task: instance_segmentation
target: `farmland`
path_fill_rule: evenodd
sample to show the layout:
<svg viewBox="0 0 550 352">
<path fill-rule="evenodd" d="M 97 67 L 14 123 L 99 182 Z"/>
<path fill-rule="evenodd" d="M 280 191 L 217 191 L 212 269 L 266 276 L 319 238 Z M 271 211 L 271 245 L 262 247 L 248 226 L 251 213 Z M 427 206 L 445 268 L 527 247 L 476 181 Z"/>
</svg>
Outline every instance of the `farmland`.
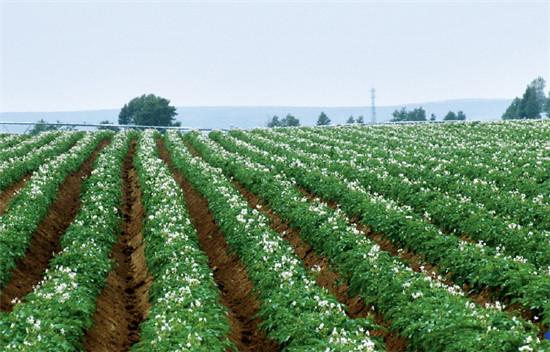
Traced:
<svg viewBox="0 0 550 352">
<path fill-rule="evenodd" d="M 34 136 L 0 135 L 0 351 L 543 351 L 550 350 L 550 125 L 549 121 L 527 122 L 469 123 L 286 128 L 183 133 L 151 131 L 47 132 Z"/>
</svg>

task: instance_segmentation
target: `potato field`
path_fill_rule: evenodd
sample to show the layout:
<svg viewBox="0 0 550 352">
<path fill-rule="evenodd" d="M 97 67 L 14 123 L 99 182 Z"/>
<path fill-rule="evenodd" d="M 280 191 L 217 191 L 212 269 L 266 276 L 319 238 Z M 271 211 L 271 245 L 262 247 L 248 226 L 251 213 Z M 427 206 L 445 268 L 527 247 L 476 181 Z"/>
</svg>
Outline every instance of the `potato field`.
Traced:
<svg viewBox="0 0 550 352">
<path fill-rule="evenodd" d="M 49 131 L 34 136 L 0 134 L 0 351 L 301 351 L 484 351 L 550 351 L 550 121 L 316 127 L 218 131 L 207 133 L 145 130 L 81 132 Z"/>
</svg>

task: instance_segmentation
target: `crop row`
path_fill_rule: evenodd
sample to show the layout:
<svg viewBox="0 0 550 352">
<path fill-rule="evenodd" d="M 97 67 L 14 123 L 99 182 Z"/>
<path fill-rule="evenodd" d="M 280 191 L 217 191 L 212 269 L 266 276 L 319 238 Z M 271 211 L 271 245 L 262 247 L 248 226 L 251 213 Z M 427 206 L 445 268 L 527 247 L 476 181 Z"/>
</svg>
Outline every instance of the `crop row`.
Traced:
<svg viewBox="0 0 550 352">
<path fill-rule="evenodd" d="M 224 351 L 233 345 L 228 341 L 229 324 L 226 309 L 220 304 L 220 294 L 208 264 L 208 257 L 200 250 L 196 231 L 191 223 L 185 206 L 182 192 L 165 164 L 159 157 L 155 142 L 158 135 L 149 130 L 141 134 L 135 165 L 138 171 L 146 214 L 144 224 L 145 251 L 148 269 L 154 280 L 149 292 L 149 299 L 152 306 L 147 318 L 140 326 L 140 342 L 132 348 L 136 351 Z"/>
<path fill-rule="evenodd" d="M 262 141 L 275 141 L 280 149 L 291 146 L 293 151 L 303 162 L 315 163 L 340 174 L 350 180 L 355 181 L 372 192 L 378 193 L 401 204 L 411 206 L 415 212 L 446 231 L 460 235 L 465 235 L 476 241 L 482 241 L 493 247 L 498 247 L 498 251 L 519 258 L 524 258 L 540 268 L 550 267 L 550 232 L 531 229 L 512 223 L 508 223 L 466 197 L 454 197 L 429 187 L 425 182 L 412 180 L 402 176 L 392 176 L 384 166 L 378 167 L 371 166 L 371 157 L 354 154 L 349 160 L 341 155 L 334 156 L 330 155 L 332 149 L 321 144 L 313 143 L 306 139 L 289 138 L 280 134 L 263 132 L 264 136 Z M 547 218 L 546 212 L 541 212 L 540 217 Z"/>
<path fill-rule="evenodd" d="M 394 128 L 347 129 L 348 133 L 370 144 L 371 141 L 397 153 L 408 151 L 418 155 L 421 159 L 423 154 L 430 160 L 435 161 L 437 167 L 444 171 L 463 175 L 472 180 L 479 179 L 513 193 L 524 194 L 531 198 L 546 194 L 541 187 L 541 182 L 548 180 L 544 170 L 549 168 L 550 160 L 545 156 L 546 142 L 550 136 L 550 125 L 546 120 L 533 123 L 479 124 L 468 124 L 456 126 L 447 125 L 439 127 L 424 128 L 420 127 Z M 533 161 L 538 160 L 538 164 Z"/>
<path fill-rule="evenodd" d="M 11 202 L 8 210 L 0 219 L 0 288 L 5 286 L 9 280 L 17 260 L 25 254 L 30 240 L 39 223 L 47 213 L 50 205 L 54 200 L 58 190 L 67 175 L 77 170 L 80 166 L 90 155 L 101 141 L 111 136 L 112 132 L 102 132 L 100 133 L 89 133 L 68 151 L 42 164 Z"/>
<path fill-rule="evenodd" d="M 254 154 L 262 164 L 270 166 L 292 178 L 301 186 L 326 199 L 339 203 L 346 214 L 352 218 L 356 217 L 375 232 L 383 234 L 399 247 L 409 249 L 423 256 L 427 262 L 437 265 L 440 272 L 450 277 L 458 284 L 467 284 L 479 290 L 491 287 L 501 298 L 508 297 L 514 303 L 519 303 L 533 311 L 536 321 L 541 313 L 546 323 L 550 321 L 550 299 L 547 294 L 550 290 L 550 278 L 547 272 L 539 272 L 533 265 L 514 260 L 498 253 L 492 248 L 479 243 L 475 244 L 464 241 L 457 237 L 444 234 L 434 226 L 428 223 L 405 207 L 401 207 L 379 195 L 370 193 L 356 182 L 350 182 L 336 173 L 325 169 L 314 163 L 304 163 L 291 149 L 278 147 L 274 144 L 258 140 L 241 132 L 233 132 L 240 138 L 249 140 L 262 149 L 235 139 L 230 139 L 231 143 L 241 152 Z"/>
<path fill-rule="evenodd" d="M 222 169 L 261 197 L 284 219 L 301 230 L 301 236 L 311 244 L 315 250 L 327 257 L 335 268 L 349 280 L 350 286 L 364 298 L 366 302 L 374 304 L 392 323 L 392 327 L 408 338 L 413 348 L 425 350 L 476 351 L 482 347 L 492 346 L 495 351 L 524 347 L 537 340 L 533 333 L 536 329 L 495 309 L 480 308 L 465 298 L 460 288 L 448 286 L 421 273 L 416 273 L 388 253 L 380 250 L 379 246 L 366 237 L 351 225 L 343 214 L 316 200 L 310 201 L 302 195 L 294 183 L 253 160 L 246 155 L 228 152 L 200 135 L 190 134 L 185 137 L 212 164 Z M 224 138 L 220 133 L 211 133 L 212 138 L 219 141 Z"/>
<path fill-rule="evenodd" d="M 82 336 L 92 323 L 92 316 L 95 310 L 95 302 L 112 264 L 109 257 L 112 247 L 116 240 L 121 219 L 119 209 L 122 197 L 120 172 L 123 159 L 128 150 L 131 133 L 124 132 L 116 135 L 110 145 L 101 152 L 96 161 L 91 176 L 84 182 L 80 211 L 61 239 L 61 250 L 51 261 L 43 279 L 35 289 L 16 305 L 11 313 L 0 314 L 0 349 L 4 351 L 69 351 L 81 349 Z M 91 152 L 95 144 L 109 134 L 88 135 L 74 150 L 69 151 L 75 165 Z M 57 168 L 64 165 L 67 172 L 69 165 L 65 163 L 58 163 Z M 61 173 L 56 175 L 62 178 Z"/>
<path fill-rule="evenodd" d="M 65 133 L 60 136 L 51 142 L 41 147 L 36 149 L 32 152 L 20 157 L 0 162 L 0 191 L 4 190 L 11 185 L 20 180 L 26 175 L 34 171 L 41 165 L 47 162 L 51 159 L 66 151 L 80 139 L 83 135 L 83 133 L 80 132 L 76 133 Z"/>
<path fill-rule="evenodd" d="M 0 139 L 0 148 L 9 148 L 31 137 L 28 135 L 6 134 L 4 134 Z"/>
<path fill-rule="evenodd" d="M 260 305 L 259 316 L 262 320 L 261 327 L 287 351 L 302 351 L 306 349 L 320 351 L 369 351 L 383 349 L 382 344 L 378 339 L 369 335 L 369 330 L 375 327 L 371 321 L 365 318 L 351 319 L 347 317 L 344 307 L 325 290 L 316 285 L 315 281 L 309 277 L 302 263 L 295 255 L 289 244 L 270 228 L 268 219 L 256 209 L 251 209 L 246 201 L 223 174 L 221 170 L 211 166 L 199 158 L 191 156 L 177 133 L 168 133 L 166 140 L 175 166 L 208 201 L 208 206 L 225 236 L 229 247 L 238 254 L 247 269 L 248 275 L 255 286 L 259 295 Z"/>
<path fill-rule="evenodd" d="M 357 129 L 341 128 L 318 132 L 311 129 L 299 129 L 287 130 L 283 132 L 293 137 L 292 140 L 299 143 L 307 141 L 311 148 L 324 152 L 336 152 L 340 159 L 352 160 L 359 163 L 362 168 L 367 168 L 373 172 L 386 173 L 390 175 L 426 188 L 431 188 L 455 198 L 469 199 L 470 206 L 479 204 L 490 215 L 502 216 L 506 221 L 534 228 L 538 230 L 550 228 L 550 218 L 546 215 L 550 210 L 549 204 L 544 202 L 545 194 L 530 199 L 524 194 L 502 190 L 495 183 L 480 179 L 472 180 L 458 173 L 456 169 L 446 166 L 450 161 L 434 157 L 430 148 L 420 146 L 412 148 L 402 144 L 395 148 L 388 149 L 383 143 L 368 138 L 368 148 L 363 145 L 365 138 L 356 136 L 351 133 Z M 532 158 L 529 163 L 543 163 L 537 158 Z M 496 168 L 498 161 L 493 168 L 493 172 L 498 172 Z M 459 159 L 456 154 L 452 160 Z"/>
<path fill-rule="evenodd" d="M 4 148 L 0 150 L 0 162 L 8 160 L 22 156 L 48 143 L 61 134 L 59 132 L 51 131 L 50 132 L 46 132 L 25 140 L 13 146 L 8 148 Z"/>
</svg>

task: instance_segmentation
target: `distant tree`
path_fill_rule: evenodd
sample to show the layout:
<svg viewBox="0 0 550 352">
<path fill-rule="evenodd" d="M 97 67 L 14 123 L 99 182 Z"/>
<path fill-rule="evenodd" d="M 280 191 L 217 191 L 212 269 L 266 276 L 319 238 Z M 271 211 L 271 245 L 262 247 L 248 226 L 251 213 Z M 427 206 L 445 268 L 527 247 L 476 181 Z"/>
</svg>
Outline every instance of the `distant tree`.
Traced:
<svg viewBox="0 0 550 352">
<path fill-rule="evenodd" d="M 545 80 L 540 76 L 529 84 L 524 92 L 523 96 L 521 98 L 517 97 L 511 103 L 502 116 L 502 119 L 536 119 L 541 118 L 541 113 L 546 112 L 550 115 L 550 105 L 547 109 L 547 99 L 544 91 L 546 84 Z"/>
<path fill-rule="evenodd" d="M 399 110 L 395 110 L 392 114 L 393 118 L 391 121 L 397 122 L 400 121 L 427 121 L 426 116 L 426 112 L 422 107 L 416 108 L 411 111 L 407 111 L 405 107 L 404 107 Z"/>
<path fill-rule="evenodd" d="M 104 120 L 99 123 L 99 124 L 104 125 L 106 126 L 104 126 L 98 127 L 98 130 L 111 130 L 116 132 L 120 130 L 118 127 L 108 126 L 114 124 L 108 120 Z"/>
<path fill-rule="evenodd" d="M 522 98 L 519 110 L 520 114 L 520 118 L 527 119 L 535 119 L 540 118 L 541 108 L 537 95 L 536 89 L 530 86 L 526 90 Z"/>
<path fill-rule="evenodd" d="M 502 116 L 502 119 L 506 120 L 511 119 L 515 119 L 519 118 L 521 99 L 517 97 L 516 97 L 509 106 L 506 110 Z"/>
<path fill-rule="evenodd" d="M 268 122 L 267 127 L 287 127 L 300 126 L 300 122 L 297 118 L 290 114 L 287 114 L 287 116 L 281 120 L 279 118 L 277 115 L 274 115 L 271 120 L 271 121 Z"/>
<path fill-rule="evenodd" d="M 408 113 L 405 107 L 403 107 L 399 110 L 396 109 L 392 114 L 393 118 L 391 121 L 397 122 L 398 121 L 406 121 L 408 116 Z"/>
<path fill-rule="evenodd" d="M 323 112 L 321 112 L 317 121 L 317 125 L 319 126 L 324 125 L 329 125 L 331 121 L 327 115 Z"/>
<path fill-rule="evenodd" d="M 436 119 L 436 115 L 433 113 L 431 113 L 430 117 L 430 121 L 435 121 Z"/>
<path fill-rule="evenodd" d="M 426 111 L 421 107 L 413 109 L 410 121 L 427 121 L 426 115 Z"/>
<path fill-rule="evenodd" d="M 175 116 L 177 115 L 176 108 L 170 105 L 170 100 L 152 94 L 146 95 L 145 94 L 130 101 L 130 102 L 124 105 L 119 114 L 119 124 L 128 125 L 164 126 L 179 126 L 180 122 L 175 122 Z"/>
<path fill-rule="evenodd" d="M 347 120 L 346 123 L 349 124 L 354 124 L 356 122 L 352 114 Z"/>
<path fill-rule="evenodd" d="M 271 120 L 267 123 L 267 127 L 280 127 L 281 125 L 281 121 L 280 121 L 278 116 L 276 115 L 274 115 Z"/>
<path fill-rule="evenodd" d="M 444 116 L 443 120 L 446 121 L 453 120 L 457 120 L 457 116 L 454 111 L 450 111 Z"/>
<path fill-rule="evenodd" d="M 364 124 L 364 119 L 363 115 L 359 115 L 356 120 L 356 123 L 360 124 Z"/>
<path fill-rule="evenodd" d="M 545 104 L 543 109 L 547 116 L 548 117 L 550 117 L 550 95 L 546 100 Z"/>
<path fill-rule="evenodd" d="M 444 118 L 445 121 L 457 121 L 464 120 L 466 119 L 466 115 L 462 112 L 464 111 L 459 111 L 456 113 L 450 110 Z"/>
<path fill-rule="evenodd" d="M 42 132 L 56 130 L 60 129 L 58 128 L 60 127 L 53 125 L 49 124 L 46 120 L 42 119 L 39 119 L 33 127 L 29 132 L 32 135 L 36 135 Z"/>
<path fill-rule="evenodd" d="M 300 121 L 294 116 L 288 113 L 286 117 L 282 119 L 282 125 L 286 127 L 291 127 L 300 126 Z"/>
<path fill-rule="evenodd" d="M 546 100 L 545 90 L 546 84 L 545 79 L 539 76 L 528 85 L 533 88 L 535 91 L 536 96 L 537 100 L 538 103 L 541 108 L 544 107 Z"/>
</svg>

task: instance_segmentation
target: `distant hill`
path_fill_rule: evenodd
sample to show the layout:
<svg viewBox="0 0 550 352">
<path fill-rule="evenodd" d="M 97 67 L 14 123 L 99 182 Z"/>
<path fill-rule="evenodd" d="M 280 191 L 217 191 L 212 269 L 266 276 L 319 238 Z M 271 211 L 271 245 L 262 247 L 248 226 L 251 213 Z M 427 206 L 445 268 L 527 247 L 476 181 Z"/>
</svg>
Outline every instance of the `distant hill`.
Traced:
<svg viewBox="0 0 550 352">
<path fill-rule="evenodd" d="M 352 107 L 304 107 L 282 106 L 233 106 L 205 107 L 195 106 L 193 107 L 178 107 L 178 120 L 182 122 L 182 126 L 210 128 L 228 128 L 232 127 L 249 128 L 265 126 L 268 120 L 274 115 L 284 117 L 288 112 L 300 119 L 302 125 L 314 125 L 320 112 L 324 111 L 329 117 L 333 124 L 344 123 L 350 115 L 356 116 L 363 115 L 366 122 L 370 121 L 370 106 Z M 389 121 L 394 110 L 404 106 L 410 109 L 421 106 L 427 111 L 428 117 L 433 112 L 440 121 L 449 110 L 463 110 L 467 116 L 468 120 L 498 120 L 511 101 L 511 99 L 461 99 L 442 101 L 377 107 L 377 122 L 384 122 Z M 103 120 L 117 122 L 119 109 L 98 110 L 65 112 L 0 112 L 0 121 L 14 121 L 35 122 L 42 118 L 49 122 L 60 121 L 70 123 L 98 123 Z"/>
</svg>

